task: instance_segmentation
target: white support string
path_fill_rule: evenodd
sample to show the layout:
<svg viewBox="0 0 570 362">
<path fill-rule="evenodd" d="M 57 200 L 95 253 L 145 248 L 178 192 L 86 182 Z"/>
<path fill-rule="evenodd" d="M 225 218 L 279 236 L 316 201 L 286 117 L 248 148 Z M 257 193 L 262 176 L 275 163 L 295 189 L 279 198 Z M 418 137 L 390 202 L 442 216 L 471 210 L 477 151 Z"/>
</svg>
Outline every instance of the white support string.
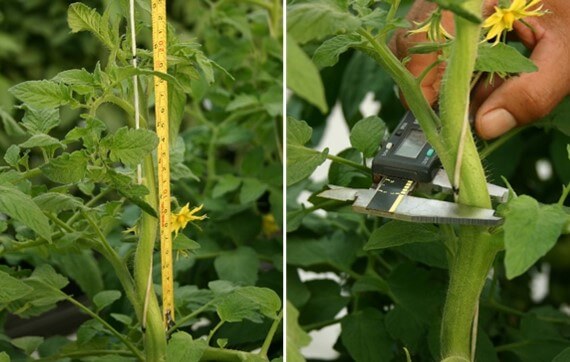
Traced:
<svg viewBox="0 0 570 362">
<path fill-rule="evenodd" d="M 130 22 L 131 38 L 132 60 L 132 64 L 134 68 L 137 68 L 137 51 L 136 38 L 135 15 L 135 11 L 134 0 L 130 0 Z M 138 76 L 133 74 L 134 100 L 135 124 L 136 129 L 140 129 L 140 115 L 139 104 L 138 81 Z M 140 162 L 137 166 L 137 180 L 138 184 L 142 184 L 142 168 Z"/>
</svg>

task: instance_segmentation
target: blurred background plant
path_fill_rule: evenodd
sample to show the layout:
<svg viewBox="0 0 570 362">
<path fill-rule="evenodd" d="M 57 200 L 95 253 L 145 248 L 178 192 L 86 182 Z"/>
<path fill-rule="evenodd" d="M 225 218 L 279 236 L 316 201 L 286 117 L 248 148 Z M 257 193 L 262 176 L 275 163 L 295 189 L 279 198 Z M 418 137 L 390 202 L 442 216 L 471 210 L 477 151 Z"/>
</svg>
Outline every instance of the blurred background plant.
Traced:
<svg viewBox="0 0 570 362">
<path fill-rule="evenodd" d="M 141 217 L 153 213 L 152 197 L 144 199 L 147 190 L 134 185 L 133 163 L 150 158 L 155 140 L 150 134 L 131 133 L 122 127 L 132 123 L 132 92 L 129 43 L 125 35 L 128 1 L 87 1 L 73 5 L 68 17 L 69 1 L 25 1 L 1 2 L 0 7 L 0 145 L 4 164 L 1 175 L 3 219 L 0 240 L 0 269 L 20 292 L 0 297 L 1 349 L 15 361 L 28 360 L 32 355 L 48 360 L 61 360 L 80 351 L 92 351 L 101 361 L 111 357 L 131 360 L 138 355 L 120 344 L 142 348 L 140 319 L 132 297 L 117 278 L 125 278 L 92 241 L 94 223 L 101 232 L 99 243 L 105 240 L 131 275 L 137 267 L 137 241 L 141 235 L 137 226 Z M 273 1 L 168 1 L 169 23 L 169 86 L 173 212 L 190 202 L 191 207 L 203 204 L 208 218 L 180 232 L 175 241 L 175 289 L 178 329 L 191 334 L 176 333 L 168 346 L 171 360 L 198 360 L 202 358 L 241 358 L 278 359 L 282 354 L 281 310 L 282 270 L 282 65 L 281 3 Z M 152 69 L 150 1 L 136 0 L 136 9 L 143 115 L 152 124 Z M 46 287 L 32 282 L 34 269 L 66 294 L 56 292 L 39 308 L 30 308 L 31 294 Z M 18 215 L 7 203 L 7 193 L 20 191 L 16 195 L 38 206 L 40 214 Z M 66 293 L 110 325 L 91 319 L 78 312 Z M 159 252 L 154 250 L 154 281 L 160 281 Z M 132 146 L 127 155 L 117 149 L 123 141 Z M 54 84 L 63 92 L 55 96 L 45 91 Z M 21 82 L 52 78 L 48 83 Z M 190 345 L 196 354 L 183 355 Z M 76 332 L 76 342 L 65 337 Z M 87 352 L 75 358 L 91 358 Z M 102 17 L 88 10 L 93 7 Z M 43 229 L 36 227 L 46 219 Z"/>
</svg>

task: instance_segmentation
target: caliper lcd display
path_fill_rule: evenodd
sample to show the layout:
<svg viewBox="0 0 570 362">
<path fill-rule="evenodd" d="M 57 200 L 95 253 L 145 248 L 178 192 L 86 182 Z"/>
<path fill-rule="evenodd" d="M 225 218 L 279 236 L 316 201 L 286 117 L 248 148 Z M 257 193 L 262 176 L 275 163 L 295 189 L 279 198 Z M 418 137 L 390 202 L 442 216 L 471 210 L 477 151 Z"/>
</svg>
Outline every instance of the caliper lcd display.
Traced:
<svg viewBox="0 0 570 362">
<path fill-rule="evenodd" d="M 412 130 L 404 140 L 398 148 L 394 154 L 398 156 L 410 158 L 414 159 L 417 158 L 427 142 L 426 138 L 424 133 L 419 130 Z"/>
</svg>

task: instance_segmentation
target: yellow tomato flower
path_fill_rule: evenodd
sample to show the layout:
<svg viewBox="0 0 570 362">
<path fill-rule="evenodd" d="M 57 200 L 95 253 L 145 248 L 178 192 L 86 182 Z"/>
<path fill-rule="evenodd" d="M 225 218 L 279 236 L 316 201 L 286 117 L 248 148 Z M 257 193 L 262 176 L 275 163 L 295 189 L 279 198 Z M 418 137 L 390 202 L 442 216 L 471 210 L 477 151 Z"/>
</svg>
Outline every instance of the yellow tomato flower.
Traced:
<svg viewBox="0 0 570 362">
<path fill-rule="evenodd" d="M 183 207 L 182 207 L 178 213 L 171 213 L 171 231 L 177 235 L 180 230 L 184 229 L 189 222 L 200 220 L 204 220 L 207 216 L 206 214 L 202 215 L 194 215 L 198 212 L 203 208 L 203 204 L 190 210 L 189 207 L 189 202 Z"/>
<path fill-rule="evenodd" d="M 266 214 L 262 216 L 262 230 L 263 234 L 267 237 L 269 237 L 276 233 L 280 230 L 273 215 L 271 214 Z"/>
<path fill-rule="evenodd" d="M 499 43 L 502 34 L 505 30 L 509 31 L 513 30 L 513 25 L 515 21 L 523 19 L 527 17 L 540 16 L 544 15 L 546 12 L 541 10 L 543 5 L 542 4 L 534 10 L 528 10 L 531 8 L 539 4 L 542 0 L 531 0 L 528 4 L 526 0 L 513 0 L 510 6 L 505 9 L 499 7 L 495 7 L 495 12 L 484 21 L 483 28 L 490 28 L 485 38 L 485 41 L 495 38 L 493 46 Z"/>
<path fill-rule="evenodd" d="M 435 42 L 442 40 L 452 39 L 454 37 L 447 32 L 441 23 L 441 10 L 437 9 L 423 22 L 413 22 L 419 28 L 412 30 L 408 31 L 409 34 L 425 33 L 430 41 Z"/>
</svg>

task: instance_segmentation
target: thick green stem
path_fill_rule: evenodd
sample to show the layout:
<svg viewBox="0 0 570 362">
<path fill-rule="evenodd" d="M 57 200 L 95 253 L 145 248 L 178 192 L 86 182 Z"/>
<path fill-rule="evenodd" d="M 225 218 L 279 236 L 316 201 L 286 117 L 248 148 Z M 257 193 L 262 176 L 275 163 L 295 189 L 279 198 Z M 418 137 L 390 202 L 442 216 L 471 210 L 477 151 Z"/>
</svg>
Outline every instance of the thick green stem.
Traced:
<svg viewBox="0 0 570 362">
<path fill-rule="evenodd" d="M 453 184 L 457 183 L 459 187 L 459 203 L 488 208 L 492 205 L 487 191 L 484 171 L 471 132 L 466 132 L 462 138 L 462 130 L 467 121 L 471 79 L 474 68 L 480 34 L 480 26 L 456 16 L 456 37 L 453 43 L 442 85 L 440 101 L 440 115 L 442 123 L 441 133 L 445 147 L 446 157 L 440 157 L 448 175 Z M 482 0 L 470 0 L 463 3 L 463 7 L 476 14 L 481 14 Z M 456 180 L 455 169 L 458 164 L 460 168 L 459 180 Z"/>
<path fill-rule="evenodd" d="M 441 351 L 443 359 L 451 357 L 459 357 L 471 360 L 471 328 L 480 294 L 497 251 L 499 247 L 492 243 L 490 234 L 478 227 L 463 227 L 460 232 L 459 239 L 459 247 L 453 264 L 450 270 L 450 282 L 442 318 L 441 341 Z"/>
<path fill-rule="evenodd" d="M 158 220 L 144 212 L 141 217 L 140 228 L 140 237 L 136 252 L 134 270 L 137 293 L 141 305 L 143 305 L 148 297 L 148 305 L 146 311 L 141 311 L 140 316 L 140 321 L 146 320 L 145 338 L 145 351 L 147 361 L 166 361 L 166 335 L 161 312 L 156 295 L 154 292 L 154 288 L 150 287 L 150 295 L 147 296 L 147 289 L 149 277 L 149 273 L 152 273 L 152 263 L 155 243 L 158 232 Z M 144 172 L 144 180 L 149 191 L 146 200 L 150 205 L 157 209 L 158 200 L 153 161 L 151 156 L 147 156 L 144 160 L 143 168 Z"/>
<path fill-rule="evenodd" d="M 480 35 L 480 26 L 456 16 L 455 20 L 456 32 L 441 91 L 440 104 L 442 127 L 441 134 L 445 145 L 446 157 L 440 157 L 452 184 L 458 187 L 458 203 L 487 208 L 491 207 L 484 171 L 471 133 L 467 127 L 468 107 L 471 79 L 474 67 Z M 480 294 L 488 273 L 499 247 L 492 242 L 490 234 L 480 227 L 465 226 L 460 228 L 457 252 L 450 269 L 450 279 L 448 292 L 443 312 L 441 332 L 441 347 L 442 359 L 472 360 L 471 341 L 472 327 Z M 483 0 L 468 0 L 461 3 L 465 9 L 475 14 L 481 14 Z"/>
</svg>

